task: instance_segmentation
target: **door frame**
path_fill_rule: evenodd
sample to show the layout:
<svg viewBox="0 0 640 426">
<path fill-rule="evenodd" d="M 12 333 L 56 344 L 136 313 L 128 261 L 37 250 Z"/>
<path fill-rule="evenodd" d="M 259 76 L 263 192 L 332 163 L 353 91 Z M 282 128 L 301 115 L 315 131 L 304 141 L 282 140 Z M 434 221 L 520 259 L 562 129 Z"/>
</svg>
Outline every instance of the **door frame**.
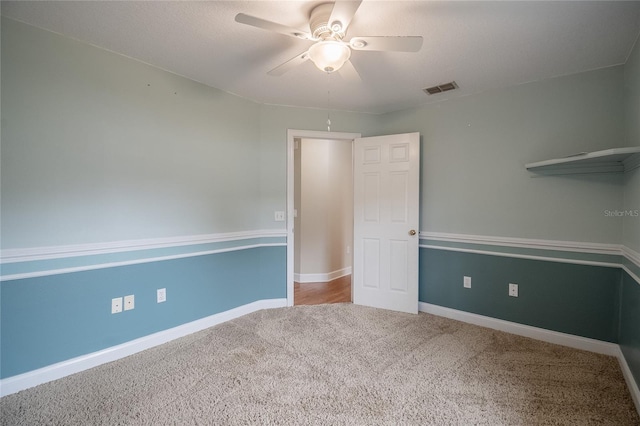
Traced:
<svg viewBox="0 0 640 426">
<path fill-rule="evenodd" d="M 361 137 L 361 133 L 334 132 L 305 130 L 287 129 L 287 189 L 286 216 L 287 248 L 286 253 L 287 306 L 293 306 L 294 302 L 294 237 L 293 233 L 294 223 L 294 138 L 321 139 L 328 139 L 353 140 Z"/>
</svg>

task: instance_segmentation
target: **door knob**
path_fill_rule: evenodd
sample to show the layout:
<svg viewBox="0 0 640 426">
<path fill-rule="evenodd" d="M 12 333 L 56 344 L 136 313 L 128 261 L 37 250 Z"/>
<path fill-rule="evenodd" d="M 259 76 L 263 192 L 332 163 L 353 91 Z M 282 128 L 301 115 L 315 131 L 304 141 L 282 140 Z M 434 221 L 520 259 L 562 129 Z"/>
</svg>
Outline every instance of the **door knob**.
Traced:
<svg viewBox="0 0 640 426">
<path fill-rule="evenodd" d="M 416 235 L 416 231 L 412 229 L 412 230 L 409 231 L 409 235 L 412 236 Z"/>
</svg>

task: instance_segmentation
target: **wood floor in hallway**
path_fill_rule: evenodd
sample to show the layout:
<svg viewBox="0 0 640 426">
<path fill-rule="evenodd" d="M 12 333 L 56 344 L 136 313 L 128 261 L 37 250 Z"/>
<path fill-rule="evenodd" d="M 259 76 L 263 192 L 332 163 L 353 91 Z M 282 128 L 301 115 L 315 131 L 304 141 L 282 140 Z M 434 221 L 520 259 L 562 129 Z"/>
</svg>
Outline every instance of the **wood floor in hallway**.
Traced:
<svg viewBox="0 0 640 426">
<path fill-rule="evenodd" d="M 294 305 L 310 305 L 330 303 L 346 303 L 351 302 L 351 274 L 328 282 L 310 283 L 302 283 L 294 282 Z"/>
</svg>

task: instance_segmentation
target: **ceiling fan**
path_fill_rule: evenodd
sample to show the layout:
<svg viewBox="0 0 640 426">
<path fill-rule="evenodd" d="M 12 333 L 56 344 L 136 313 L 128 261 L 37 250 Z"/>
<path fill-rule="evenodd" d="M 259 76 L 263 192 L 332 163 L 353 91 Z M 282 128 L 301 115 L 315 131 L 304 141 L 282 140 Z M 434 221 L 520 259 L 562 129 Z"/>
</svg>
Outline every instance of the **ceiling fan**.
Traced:
<svg viewBox="0 0 640 426">
<path fill-rule="evenodd" d="M 310 59 L 320 70 L 329 73 L 336 71 L 345 65 L 349 72 L 357 74 L 349 60 L 352 50 L 365 51 L 383 51 L 416 52 L 421 49 L 423 41 L 422 36 L 378 36 L 354 37 L 347 41 L 344 41 L 349 25 L 363 0 L 338 0 L 333 3 L 322 3 L 311 10 L 309 21 L 310 31 L 303 31 L 284 25 L 242 13 L 236 15 L 235 20 L 240 23 L 294 37 L 315 42 L 309 49 L 268 72 L 269 75 L 279 76 Z"/>
</svg>

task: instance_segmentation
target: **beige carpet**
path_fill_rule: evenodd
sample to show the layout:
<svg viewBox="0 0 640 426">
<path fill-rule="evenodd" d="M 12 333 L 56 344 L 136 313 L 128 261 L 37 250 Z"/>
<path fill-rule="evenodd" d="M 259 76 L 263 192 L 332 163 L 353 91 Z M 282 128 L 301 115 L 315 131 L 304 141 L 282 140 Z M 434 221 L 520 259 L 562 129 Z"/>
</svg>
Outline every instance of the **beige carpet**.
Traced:
<svg viewBox="0 0 640 426">
<path fill-rule="evenodd" d="M 345 304 L 295 307 L 260 311 L 112 363 L 0 399 L 0 413 L 2 425 L 169 425 L 304 424 L 397 425 L 451 424 L 456 425 L 636 425 L 640 422 L 616 359 L 528 339 L 426 314 L 410 315 Z"/>
</svg>

